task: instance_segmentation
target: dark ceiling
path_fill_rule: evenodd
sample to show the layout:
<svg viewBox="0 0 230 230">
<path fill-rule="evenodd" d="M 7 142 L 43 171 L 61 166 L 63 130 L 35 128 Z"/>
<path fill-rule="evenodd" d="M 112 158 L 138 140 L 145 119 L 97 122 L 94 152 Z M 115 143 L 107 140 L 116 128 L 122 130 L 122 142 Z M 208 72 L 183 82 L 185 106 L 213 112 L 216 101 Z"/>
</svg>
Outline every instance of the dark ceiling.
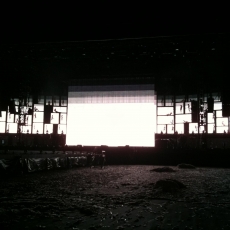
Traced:
<svg viewBox="0 0 230 230">
<path fill-rule="evenodd" d="M 230 32 L 228 5 L 226 4 L 215 2 L 215 4 L 198 2 L 175 3 L 175 1 L 169 2 L 155 2 L 145 3 L 135 2 L 124 4 L 114 3 L 107 1 L 84 2 L 71 4 L 66 2 L 45 3 L 33 1 L 29 4 L 21 1 L 17 3 L 13 3 L 5 1 L 1 6 L 0 23 L 1 34 L 0 39 L 1 43 L 50 42 L 111 39 L 126 38 L 165 36 L 195 34 L 218 33 L 223 33 Z"/>
<path fill-rule="evenodd" d="M 167 6 L 158 4 L 153 6 L 141 5 L 118 6 L 108 4 L 84 6 L 83 5 L 71 6 L 66 4 L 26 5 L 3 5 L 1 17 L 0 58 L 1 94 L 18 94 L 22 91 L 36 92 L 47 91 L 59 92 L 65 90 L 70 79 L 81 80 L 90 79 L 91 82 L 99 82 L 99 79 L 105 79 L 109 82 L 113 79 L 121 79 L 128 78 L 134 81 L 140 81 L 140 79 L 154 79 L 158 91 L 195 91 L 201 88 L 208 90 L 224 86 L 229 74 L 229 37 L 228 14 L 224 12 L 224 7 L 197 4 L 183 6 L 172 4 Z"/>
<path fill-rule="evenodd" d="M 91 79 L 107 79 L 109 84 L 109 79 L 120 78 L 118 79 L 128 78 L 133 79 L 150 78 L 154 79 L 159 90 L 166 90 L 167 87 L 177 90 L 180 88 L 195 90 L 201 87 L 205 89 L 210 89 L 221 86 L 227 79 L 229 75 L 229 68 L 230 34 L 209 34 L 207 35 L 198 35 L 172 36 L 149 38 L 127 39 L 121 39 L 97 41 L 65 42 L 39 43 L 15 44 L 0 45 L 0 71 L 4 84 L 8 84 L 7 88 L 18 89 L 19 84 L 30 87 L 34 90 L 39 91 L 49 89 L 56 90 L 66 85 L 72 79 L 78 80 Z"/>
</svg>

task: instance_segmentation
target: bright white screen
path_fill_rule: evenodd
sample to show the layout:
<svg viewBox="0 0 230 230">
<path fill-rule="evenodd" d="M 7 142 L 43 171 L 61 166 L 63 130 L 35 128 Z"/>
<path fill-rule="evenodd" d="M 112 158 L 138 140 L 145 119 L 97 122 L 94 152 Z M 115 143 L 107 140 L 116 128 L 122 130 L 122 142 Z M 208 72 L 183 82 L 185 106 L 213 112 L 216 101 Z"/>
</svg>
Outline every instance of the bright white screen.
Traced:
<svg viewBox="0 0 230 230">
<path fill-rule="evenodd" d="M 113 90 L 107 91 L 80 92 L 74 91 L 72 87 L 69 93 L 66 143 L 68 145 L 98 146 L 102 145 L 113 146 L 123 146 L 127 145 L 132 146 L 138 146 L 155 147 L 156 108 L 154 90 L 146 90 L 126 91 L 122 90 L 118 91 Z"/>
</svg>

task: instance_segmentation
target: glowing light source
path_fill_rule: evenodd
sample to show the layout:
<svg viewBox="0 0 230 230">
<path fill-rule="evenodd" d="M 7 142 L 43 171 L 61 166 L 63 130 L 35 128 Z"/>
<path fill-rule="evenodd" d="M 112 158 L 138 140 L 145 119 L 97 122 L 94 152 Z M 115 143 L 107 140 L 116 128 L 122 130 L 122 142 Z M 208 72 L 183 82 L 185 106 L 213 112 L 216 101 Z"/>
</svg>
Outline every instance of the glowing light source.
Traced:
<svg viewBox="0 0 230 230">
<path fill-rule="evenodd" d="M 123 146 L 127 145 L 132 146 L 142 146 L 151 147 L 155 146 L 156 108 L 154 89 L 142 89 L 134 90 L 127 86 L 126 85 L 127 90 L 118 88 L 119 90 L 115 89 L 109 90 L 108 87 L 100 87 L 100 92 L 97 87 L 92 87 L 92 91 L 84 91 L 74 87 L 70 88 L 68 100 L 68 111 L 67 126 L 66 145 L 79 145 L 98 146 L 102 145 L 113 146 Z"/>
</svg>

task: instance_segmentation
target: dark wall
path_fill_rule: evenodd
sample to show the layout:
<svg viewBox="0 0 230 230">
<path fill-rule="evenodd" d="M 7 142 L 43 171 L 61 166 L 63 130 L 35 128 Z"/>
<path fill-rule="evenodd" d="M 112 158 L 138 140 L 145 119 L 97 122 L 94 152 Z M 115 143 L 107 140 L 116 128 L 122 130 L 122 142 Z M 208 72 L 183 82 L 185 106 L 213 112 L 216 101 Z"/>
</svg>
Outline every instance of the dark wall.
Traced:
<svg viewBox="0 0 230 230">
<path fill-rule="evenodd" d="M 166 92 L 172 90 L 177 92 L 186 90 L 195 91 L 201 87 L 209 90 L 224 85 L 229 74 L 229 66 L 230 36 L 227 34 L 208 34 L 210 35 L 179 36 L 116 40 L 96 41 L 70 42 L 22 44 L 8 44 L 0 46 L 0 73 L 4 82 L 2 89 L 5 93 L 18 94 L 21 88 L 33 91 L 50 91 L 54 92 L 61 91 L 66 85 L 62 83 L 70 79 L 75 79 L 124 78 L 142 78 L 147 76 L 155 79 L 158 91 Z"/>
</svg>

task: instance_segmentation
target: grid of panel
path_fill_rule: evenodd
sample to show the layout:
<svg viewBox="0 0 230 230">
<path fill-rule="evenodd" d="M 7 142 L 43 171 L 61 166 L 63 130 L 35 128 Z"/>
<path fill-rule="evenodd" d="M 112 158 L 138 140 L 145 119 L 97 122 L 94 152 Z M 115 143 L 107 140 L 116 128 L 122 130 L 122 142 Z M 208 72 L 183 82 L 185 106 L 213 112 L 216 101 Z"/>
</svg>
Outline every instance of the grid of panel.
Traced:
<svg viewBox="0 0 230 230">
<path fill-rule="evenodd" d="M 202 109 L 199 105 L 199 122 L 193 122 L 192 114 L 193 112 L 192 101 L 198 101 L 198 97 L 196 94 L 187 96 L 183 95 L 176 96 L 170 95 L 159 95 L 157 101 L 157 133 L 163 133 L 174 134 L 175 132 L 182 134 L 186 132 L 185 128 L 185 124 L 188 123 L 189 133 L 200 133 L 204 132 L 211 133 L 229 133 L 229 117 L 222 117 L 222 103 L 220 93 L 211 93 L 214 100 L 213 112 L 208 112 L 208 97 L 211 95 L 204 94 L 202 98 Z M 0 133 L 15 133 L 19 132 L 23 133 L 44 134 L 50 134 L 54 132 L 60 134 L 66 134 L 67 110 L 67 96 L 46 96 L 40 95 L 34 103 L 32 97 L 29 97 L 20 101 L 18 99 L 14 99 L 15 112 L 11 114 L 8 106 L 8 111 L 1 111 L 0 122 Z M 44 107 L 51 106 L 53 111 L 50 111 L 49 118 L 45 120 L 46 112 Z M 200 122 L 201 120 L 205 121 L 207 127 Z"/>
<path fill-rule="evenodd" d="M 172 95 L 169 95 L 165 96 L 160 96 L 158 97 L 157 118 L 157 133 L 164 133 L 162 134 L 168 133 L 173 134 L 174 132 L 174 98 Z"/>
<path fill-rule="evenodd" d="M 174 97 L 171 95 L 165 96 L 159 95 L 157 102 L 157 133 L 166 134 L 166 133 L 171 134 L 177 133 L 182 134 L 189 132 L 190 134 L 194 133 L 194 134 L 206 132 L 209 133 L 229 133 L 229 117 L 222 117 L 222 103 L 220 93 L 213 93 L 211 94 L 206 94 L 202 95 L 202 101 L 198 101 L 198 96 L 197 94 L 185 96 L 186 95 L 178 95 Z M 210 96 L 214 99 L 213 112 L 209 112 L 208 107 L 208 99 Z M 198 105 L 197 111 L 193 110 L 193 101 L 197 101 Z M 199 119 L 194 123 L 194 112 L 198 114 Z"/>
<path fill-rule="evenodd" d="M 33 100 L 30 96 L 27 98 L 20 101 L 16 98 L 14 101 L 14 108 L 8 106 L 8 111 L 1 111 L 0 122 L 0 133 L 12 133 L 37 134 L 50 134 L 54 133 L 59 134 L 66 134 L 67 107 L 67 97 L 63 96 L 62 97 L 56 96 L 46 96 L 40 95 Z"/>
</svg>

